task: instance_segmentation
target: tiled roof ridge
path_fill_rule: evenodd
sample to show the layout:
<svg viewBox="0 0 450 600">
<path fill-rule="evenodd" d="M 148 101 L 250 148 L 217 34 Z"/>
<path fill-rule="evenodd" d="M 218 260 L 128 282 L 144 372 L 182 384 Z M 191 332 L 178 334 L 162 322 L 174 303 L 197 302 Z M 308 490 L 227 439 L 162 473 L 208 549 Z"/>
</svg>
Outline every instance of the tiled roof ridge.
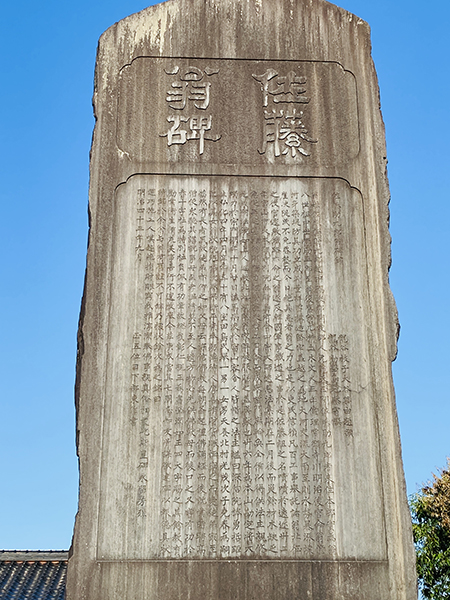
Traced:
<svg viewBox="0 0 450 600">
<path fill-rule="evenodd" d="M 5 600 L 64 600 L 68 555 L 68 551 L 52 550 L 0 550 L 0 599 Z"/>
<path fill-rule="evenodd" d="M 0 550 L 0 561 L 67 561 L 68 559 L 69 552 L 65 550 Z"/>
</svg>

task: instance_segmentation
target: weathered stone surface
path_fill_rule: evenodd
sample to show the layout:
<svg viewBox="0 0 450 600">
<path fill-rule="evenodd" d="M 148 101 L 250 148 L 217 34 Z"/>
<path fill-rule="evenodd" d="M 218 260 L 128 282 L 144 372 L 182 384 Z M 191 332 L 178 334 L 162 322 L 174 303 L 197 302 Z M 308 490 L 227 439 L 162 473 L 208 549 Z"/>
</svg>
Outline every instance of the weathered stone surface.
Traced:
<svg viewBox="0 0 450 600">
<path fill-rule="evenodd" d="M 77 387 L 78 450 L 80 457 L 80 502 L 68 575 L 67 598 L 97 600 L 215 599 L 410 600 L 416 597 L 413 549 L 404 487 L 390 365 L 396 351 L 397 316 L 388 286 L 389 242 L 384 133 L 366 23 L 323 0 L 171 0 L 116 23 L 100 39 L 94 101 L 97 120 L 92 148 L 90 205 L 91 223 L 86 284 L 80 324 Z"/>
</svg>

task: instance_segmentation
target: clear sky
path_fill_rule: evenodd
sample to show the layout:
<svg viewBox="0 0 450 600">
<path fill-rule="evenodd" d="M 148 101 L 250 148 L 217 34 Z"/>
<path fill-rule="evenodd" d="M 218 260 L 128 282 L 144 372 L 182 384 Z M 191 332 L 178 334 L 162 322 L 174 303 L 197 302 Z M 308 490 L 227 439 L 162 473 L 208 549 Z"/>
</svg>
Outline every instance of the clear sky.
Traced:
<svg viewBox="0 0 450 600">
<path fill-rule="evenodd" d="M 67 549 L 70 544 L 77 501 L 78 478 L 74 439 L 74 410 L 73 395 L 77 324 L 84 275 L 87 234 L 88 159 L 93 125 L 91 102 L 96 46 L 99 35 L 114 22 L 149 5 L 141 0 L 79 0 L 75 2 L 25 0 L 18 5 L 12 2 L 3 3 L 1 24 L 2 90 L 0 97 L 1 232 L 0 459 L 0 549 Z M 449 125 L 450 94 L 449 47 L 450 2 L 439 0 L 425 4 L 418 0 L 341 0 L 340 5 L 369 22 L 372 28 L 373 53 L 380 81 L 382 108 L 387 130 L 393 246 L 391 282 L 398 305 L 402 327 L 394 373 L 406 476 L 410 494 L 445 462 L 450 452 L 450 373 L 449 264 L 450 212 L 448 187 L 450 130 Z"/>
</svg>

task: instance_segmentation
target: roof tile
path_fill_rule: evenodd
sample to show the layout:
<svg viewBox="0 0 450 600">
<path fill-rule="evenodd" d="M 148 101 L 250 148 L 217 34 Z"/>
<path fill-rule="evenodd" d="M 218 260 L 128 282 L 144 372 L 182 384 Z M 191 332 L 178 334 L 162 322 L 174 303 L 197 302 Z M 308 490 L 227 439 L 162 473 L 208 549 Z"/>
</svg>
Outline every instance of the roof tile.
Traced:
<svg viewBox="0 0 450 600">
<path fill-rule="evenodd" d="M 0 551 L 0 600 L 65 600 L 65 588 L 68 553 L 60 551 Z"/>
</svg>

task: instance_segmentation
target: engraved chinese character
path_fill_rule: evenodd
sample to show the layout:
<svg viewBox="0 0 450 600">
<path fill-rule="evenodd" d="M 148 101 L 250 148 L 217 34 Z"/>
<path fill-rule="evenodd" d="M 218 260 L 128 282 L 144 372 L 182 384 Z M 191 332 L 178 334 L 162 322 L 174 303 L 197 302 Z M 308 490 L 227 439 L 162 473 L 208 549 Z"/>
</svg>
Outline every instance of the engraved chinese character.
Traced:
<svg viewBox="0 0 450 600">
<path fill-rule="evenodd" d="M 218 141 L 221 136 L 217 136 L 205 135 L 206 132 L 211 130 L 212 124 L 212 117 L 200 116 L 195 116 L 190 118 L 179 115 L 172 115 L 167 118 L 168 123 L 173 123 L 172 127 L 165 133 L 160 135 L 160 137 L 168 137 L 168 147 L 176 144 L 183 145 L 188 141 L 195 140 L 199 140 L 199 153 L 201 156 L 204 152 L 204 144 L 205 140 L 212 141 Z M 181 128 L 185 122 L 190 129 Z"/>
<path fill-rule="evenodd" d="M 181 70 L 177 65 L 172 71 L 164 71 L 169 75 L 178 75 L 178 80 L 171 83 L 171 89 L 167 91 L 167 95 L 166 100 L 171 108 L 178 110 L 183 110 L 186 106 L 188 101 L 192 102 L 197 109 L 205 110 L 209 107 L 211 83 L 203 80 L 205 75 L 210 76 L 218 73 L 219 71 L 206 67 L 203 71 L 197 67 L 187 66 Z"/>
<path fill-rule="evenodd" d="M 268 106 L 269 95 L 273 96 L 274 103 L 300 103 L 305 104 L 309 103 L 310 99 L 302 94 L 307 93 L 304 85 L 306 82 L 306 77 L 297 75 L 294 71 L 290 71 L 286 76 L 278 76 L 278 72 L 273 69 L 269 69 L 262 75 L 253 74 L 252 77 L 261 84 L 261 89 L 263 93 L 263 106 L 266 107 Z"/>
<path fill-rule="evenodd" d="M 274 110 L 270 111 L 264 110 L 264 117 L 263 141 L 262 148 L 258 153 L 265 154 L 269 143 L 273 143 L 275 156 L 285 155 L 290 153 L 293 158 L 299 153 L 305 156 L 311 156 L 303 147 L 304 142 L 311 143 L 318 142 L 308 136 L 308 132 L 302 121 L 303 111 L 297 111 L 295 108 L 290 111 L 282 109 L 278 111 Z"/>
</svg>

